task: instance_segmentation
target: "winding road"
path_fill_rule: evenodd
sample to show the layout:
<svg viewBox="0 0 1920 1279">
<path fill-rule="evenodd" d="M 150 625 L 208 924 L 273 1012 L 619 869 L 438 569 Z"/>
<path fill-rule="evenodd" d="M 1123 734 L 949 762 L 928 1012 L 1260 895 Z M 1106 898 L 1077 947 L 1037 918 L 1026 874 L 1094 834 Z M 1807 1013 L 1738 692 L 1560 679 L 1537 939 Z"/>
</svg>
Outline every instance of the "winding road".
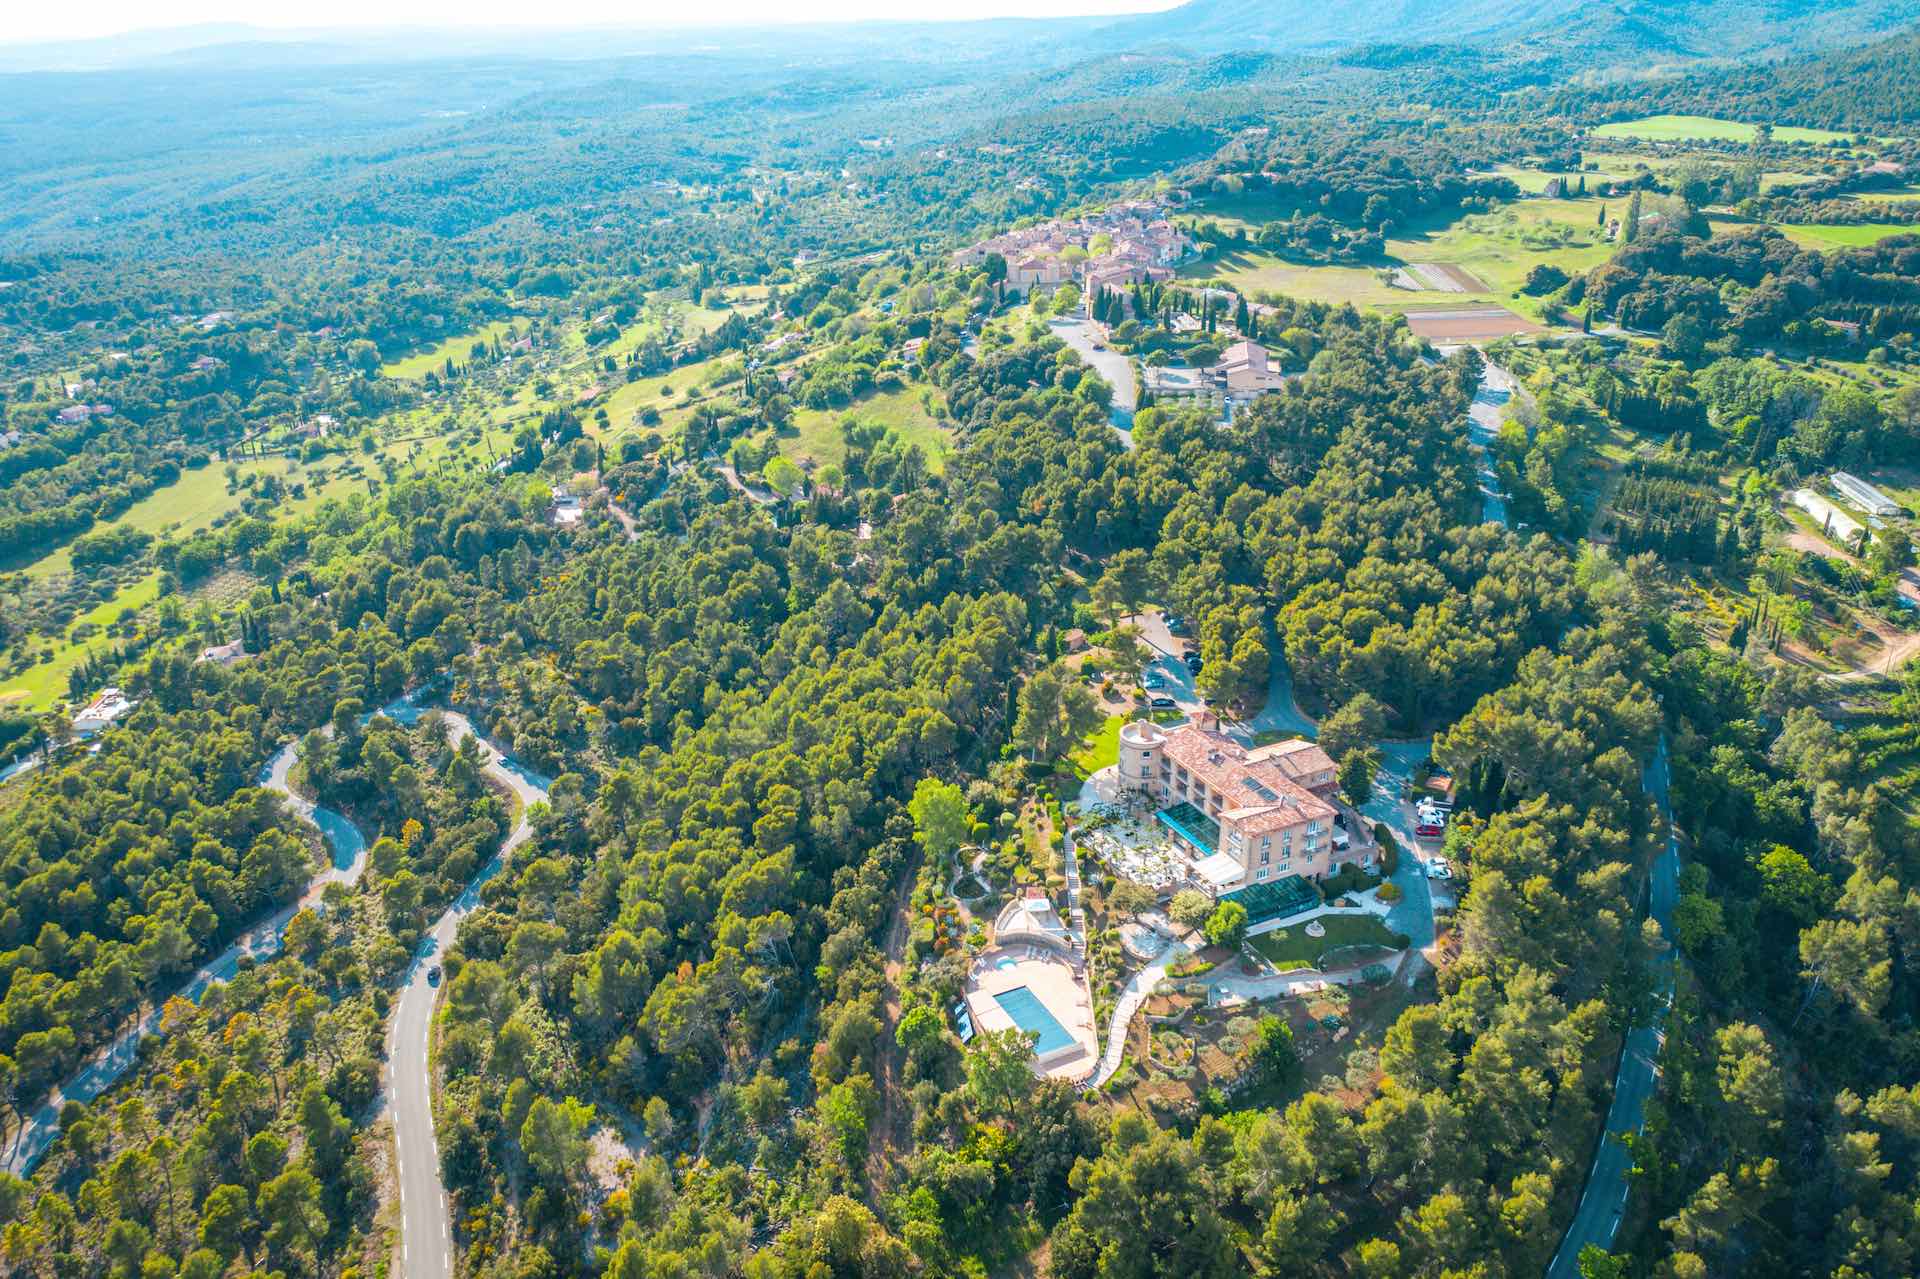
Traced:
<svg viewBox="0 0 1920 1279">
<path fill-rule="evenodd" d="M 394 1002 L 389 1029 L 385 1097 L 393 1111 L 402 1215 L 400 1279 L 445 1279 L 453 1273 L 450 1222 L 434 1136 L 428 1039 L 438 986 L 428 980 L 433 958 L 450 945 L 461 919 L 479 905 L 481 888 L 530 835 L 529 808 L 546 800 L 551 782 L 505 755 L 457 711 L 442 711 L 451 742 L 477 737 L 486 757 L 483 773 L 515 796 L 516 822 L 501 846 L 421 939 Z M 302 908 L 320 908 L 323 891 L 333 883 L 356 884 L 364 872 L 368 845 L 362 833 L 346 818 L 295 793 L 288 782 L 298 743 L 287 743 L 262 768 L 256 783 L 279 794 L 290 810 L 320 830 L 332 855 L 331 863 L 312 878 L 298 899 L 250 927 L 174 993 L 198 1004 L 214 983 L 231 980 L 243 958 L 267 958 L 280 952 L 287 923 Z M 159 1032 L 164 1001 L 138 1019 L 59 1087 L 22 1125 L 0 1161 L 6 1170 L 24 1176 L 59 1134 L 59 1111 L 67 1101 L 92 1102 L 120 1079 L 134 1063 L 140 1042 Z M 429 710 L 414 695 L 391 702 L 377 712 L 411 726 Z"/>
<path fill-rule="evenodd" d="M 312 878 L 298 899 L 248 927 L 228 947 L 193 974 L 173 995 L 198 1003 L 215 983 L 230 981 L 237 973 L 242 959 L 265 959 L 280 952 L 286 925 L 300 909 L 319 907 L 324 890 L 333 883 L 355 884 L 364 870 L 367 843 L 347 818 L 292 793 L 286 779 L 295 758 L 296 744 L 289 743 L 273 756 L 259 774 L 256 784 L 280 793 L 292 811 L 320 828 L 333 855 L 331 864 Z M 65 1081 L 22 1124 L 0 1160 L 0 1167 L 24 1177 L 59 1134 L 59 1112 L 67 1102 L 91 1103 L 122 1078 L 134 1062 L 141 1042 L 159 1032 L 165 1001 L 161 1001 L 139 1017 Z"/>
<path fill-rule="evenodd" d="M 501 870 L 507 858 L 531 835 L 529 811 L 533 804 L 545 802 L 551 782 L 507 757 L 458 712 L 444 711 L 450 739 L 456 744 L 472 735 L 486 753 L 485 775 L 512 792 L 518 809 L 515 824 L 499 849 L 421 939 L 393 1006 L 388 1041 L 387 1095 L 393 1116 L 402 1227 L 400 1276 L 404 1279 L 448 1279 L 452 1273 L 450 1219 L 435 1137 L 429 1040 L 438 987 L 429 978 L 436 957 L 452 943 L 460 921 L 480 904 L 480 888 Z M 405 723 L 415 722 L 424 711 L 408 702 L 386 712 Z"/>
<path fill-rule="evenodd" d="M 1650 1024 L 1632 1027 L 1623 1049 L 1606 1124 L 1579 1206 L 1547 1273 L 1548 1279 L 1579 1279 L 1578 1255 L 1589 1243 L 1609 1250 L 1621 1223 L 1628 1198 L 1632 1156 L 1620 1137 L 1625 1132 L 1641 1133 L 1645 1125 L 1645 1105 L 1657 1080 L 1657 1060 L 1674 991 L 1675 956 L 1671 946 L 1655 955 L 1656 1002 Z M 1672 912 L 1677 899 L 1678 846 L 1669 799 L 1670 773 L 1665 735 L 1645 773 L 1642 785 L 1656 799 L 1666 831 L 1664 848 L 1653 864 L 1649 893 L 1650 913 L 1668 938 L 1672 937 Z"/>
</svg>

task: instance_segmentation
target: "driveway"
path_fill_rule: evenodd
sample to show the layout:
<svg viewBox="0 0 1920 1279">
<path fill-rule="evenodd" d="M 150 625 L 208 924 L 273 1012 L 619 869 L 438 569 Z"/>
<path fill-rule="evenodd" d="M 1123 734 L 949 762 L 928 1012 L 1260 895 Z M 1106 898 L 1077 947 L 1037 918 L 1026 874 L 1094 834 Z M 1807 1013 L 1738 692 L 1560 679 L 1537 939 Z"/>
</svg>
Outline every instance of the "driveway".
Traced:
<svg viewBox="0 0 1920 1279">
<path fill-rule="evenodd" d="M 1425 951 L 1434 945 L 1433 896 L 1425 868 L 1429 854 L 1414 834 L 1415 816 L 1410 798 L 1414 773 L 1432 752 L 1432 737 L 1377 742 L 1381 762 L 1370 800 L 1359 811 L 1366 820 L 1386 825 L 1400 847 L 1399 860 L 1391 881 L 1402 890 L 1402 900 L 1394 905 L 1387 918 L 1388 926 L 1408 936 L 1415 950 Z"/>
</svg>

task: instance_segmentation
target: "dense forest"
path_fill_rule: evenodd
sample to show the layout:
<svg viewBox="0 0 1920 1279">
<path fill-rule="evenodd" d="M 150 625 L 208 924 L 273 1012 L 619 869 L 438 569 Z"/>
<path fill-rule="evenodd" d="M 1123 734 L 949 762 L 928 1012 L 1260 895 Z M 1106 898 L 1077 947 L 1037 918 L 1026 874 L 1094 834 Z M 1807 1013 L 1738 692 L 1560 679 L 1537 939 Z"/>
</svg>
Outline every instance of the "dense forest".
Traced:
<svg viewBox="0 0 1920 1279">
<path fill-rule="evenodd" d="M 770 46 L 368 61 L 349 107 L 324 66 L 1 75 L 0 344 L 0 650 L 23 691 L 0 725 L 0 1276 L 190 1279 L 413 1276 L 422 1222 L 461 1279 L 1306 1276 L 1328 1279 L 1697 1279 L 1722 1274 L 1899 1279 L 1920 1257 L 1919 831 L 1911 476 L 1920 465 L 1920 236 L 1902 234 L 1912 125 L 1912 40 L 1640 77 L 1587 75 L 1623 46 L 1677 58 L 1670 15 L 1573 14 L 1539 51 L 1345 41 L 1334 56 L 1218 45 L 1238 8 L 1188 9 L 1186 44 L 1156 25 L 913 27 L 885 47 L 821 30 Z M 1126 720 L 1195 719 L 1250 749 L 1310 734 L 1337 768 L 1338 826 L 1368 852 L 1307 889 L 1320 927 L 1376 929 L 1365 965 L 1119 858 L 1099 786 Z M 1108 1069 L 1047 1078 L 1033 1030 L 976 1027 L 968 1001 L 1002 910 L 1038 895 L 1059 906 Z M 1105 293 L 1007 294 L 1008 259 L 954 257 L 972 239 L 1127 197 L 1191 229 L 1199 255 Z M 1125 373 L 1211 366 L 1243 339 L 1271 353 L 1273 381 L 1232 405 L 1139 396 Z M 1601 139 L 1594 127 L 1664 111 L 1846 131 L 1842 141 Z M 1458 224 L 1496 261 L 1474 291 L 1401 299 L 1390 276 Z M 399 1008 L 423 991 L 425 1116 L 397 1109 Z M 1637 1034 L 1653 1042 L 1644 1125 L 1604 1132 Z M 1618 1226 L 1581 1233 L 1598 1151 L 1623 1155 Z M 1875 475 L 1898 499 L 1845 524 L 1834 468 Z M 1586 221 L 1573 248 L 1495 224 L 1558 205 Z M 108 684 L 133 705 L 99 732 L 76 713 Z M 406 1168 L 401 1123 L 427 1118 L 431 1168 Z M 1421 337 L 1493 311 L 1508 338 Z M 1852 6 L 1808 31 L 1856 31 Z"/>
</svg>

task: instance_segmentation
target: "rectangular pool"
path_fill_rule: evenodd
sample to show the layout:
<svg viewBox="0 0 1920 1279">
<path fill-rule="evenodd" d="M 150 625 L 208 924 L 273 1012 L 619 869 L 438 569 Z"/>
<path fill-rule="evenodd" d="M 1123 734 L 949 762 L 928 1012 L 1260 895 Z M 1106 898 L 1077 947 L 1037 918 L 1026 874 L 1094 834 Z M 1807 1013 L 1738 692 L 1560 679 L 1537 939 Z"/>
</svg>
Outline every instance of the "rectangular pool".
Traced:
<svg viewBox="0 0 1920 1279">
<path fill-rule="evenodd" d="M 994 995 L 995 1000 L 1021 1030 L 1039 1034 L 1034 1050 L 1037 1056 L 1074 1045 L 1075 1040 L 1029 989 L 1023 986 L 1010 989 Z"/>
</svg>

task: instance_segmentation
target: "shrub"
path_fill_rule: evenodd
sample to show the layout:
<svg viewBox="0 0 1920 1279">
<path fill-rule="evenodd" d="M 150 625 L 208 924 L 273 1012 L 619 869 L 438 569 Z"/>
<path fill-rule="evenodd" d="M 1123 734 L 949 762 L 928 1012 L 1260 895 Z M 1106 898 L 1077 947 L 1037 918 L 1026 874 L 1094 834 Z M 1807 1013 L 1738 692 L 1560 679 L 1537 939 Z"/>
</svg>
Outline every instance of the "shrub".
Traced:
<svg viewBox="0 0 1920 1279">
<path fill-rule="evenodd" d="M 1377 896 L 1380 901 L 1391 903 L 1399 902 L 1404 895 L 1401 889 L 1395 884 L 1388 882 L 1380 886 Z"/>
</svg>

